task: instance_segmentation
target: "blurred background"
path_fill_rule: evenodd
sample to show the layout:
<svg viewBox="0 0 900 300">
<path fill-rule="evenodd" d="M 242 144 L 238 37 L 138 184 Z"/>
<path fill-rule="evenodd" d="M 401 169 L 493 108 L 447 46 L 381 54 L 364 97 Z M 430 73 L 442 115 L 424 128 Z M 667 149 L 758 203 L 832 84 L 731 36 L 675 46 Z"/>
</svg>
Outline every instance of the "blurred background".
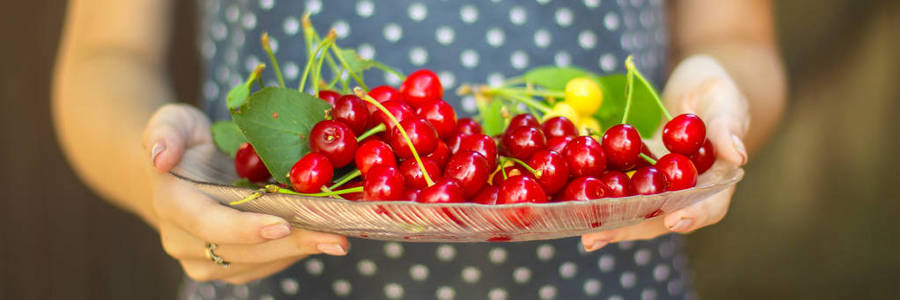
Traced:
<svg viewBox="0 0 900 300">
<path fill-rule="evenodd" d="M 790 104 L 780 128 L 766 148 L 752 155 L 745 180 L 739 186 L 728 217 L 720 224 L 689 235 L 689 253 L 698 295 L 706 299 L 830 299 L 834 298 L 873 299 L 896 297 L 896 280 L 900 278 L 900 207 L 900 133 L 900 85 L 896 80 L 900 64 L 900 1 L 796 0 L 776 2 L 777 26 L 791 84 Z M 155 232 L 138 219 L 105 203 L 78 181 L 57 146 L 49 113 L 50 79 L 66 4 L 63 0 L 39 0 L 31 1 L 5 1 L 1 4 L 0 93 L 0 187 L 4 194 L 0 211 L 0 299 L 172 299 L 182 276 L 178 265 L 163 253 Z M 179 99 L 198 99 L 197 65 L 194 43 L 195 1 L 177 1 L 179 7 L 170 67 Z"/>
</svg>

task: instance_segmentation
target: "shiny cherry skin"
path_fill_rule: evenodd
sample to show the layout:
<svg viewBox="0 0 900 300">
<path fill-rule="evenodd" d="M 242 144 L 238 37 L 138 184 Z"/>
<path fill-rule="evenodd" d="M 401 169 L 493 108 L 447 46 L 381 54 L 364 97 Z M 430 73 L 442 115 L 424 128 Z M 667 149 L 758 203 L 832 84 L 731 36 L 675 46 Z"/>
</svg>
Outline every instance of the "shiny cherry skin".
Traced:
<svg viewBox="0 0 900 300">
<path fill-rule="evenodd" d="M 569 176 L 570 171 L 566 160 L 562 155 L 557 152 L 549 150 L 541 150 L 532 155 L 527 164 L 536 170 L 539 174 L 536 178 L 546 193 L 552 195 L 556 193 L 566 186 Z"/>
<path fill-rule="evenodd" d="M 237 151 L 233 162 L 238 175 L 243 178 L 246 178 L 252 182 L 266 182 L 271 176 L 268 170 L 250 143 L 243 143 Z"/>
<path fill-rule="evenodd" d="M 433 152 L 423 156 L 433 161 L 441 168 L 445 166 L 450 157 L 452 153 L 446 143 L 442 141 L 439 141 Z"/>
<path fill-rule="evenodd" d="M 422 188 L 415 202 L 436 204 L 453 203 L 462 203 L 466 201 L 462 189 L 457 181 L 452 179 L 441 179 L 436 181 L 434 185 L 428 187 Z"/>
<path fill-rule="evenodd" d="M 499 193 L 499 186 L 485 186 L 482 190 L 478 192 L 471 202 L 487 205 L 492 205 L 496 204 L 498 199 Z"/>
<path fill-rule="evenodd" d="M 607 167 L 607 157 L 603 148 L 595 139 L 589 136 L 578 136 L 568 143 L 563 152 L 571 174 L 576 177 L 585 176 L 600 176 Z"/>
<path fill-rule="evenodd" d="M 374 99 L 378 102 L 383 104 L 385 102 L 390 101 L 397 102 L 405 104 L 402 94 L 397 90 L 390 86 L 384 85 L 376 87 L 369 91 L 368 95 Z M 376 111 L 378 111 L 377 107 L 367 102 L 367 107 L 372 115 Z"/>
<path fill-rule="evenodd" d="M 392 149 L 387 143 L 377 139 L 363 142 L 359 147 L 355 155 L 355 163 L 357 168 L 364 177 L 372 167 L 379 166 L 397 166 L 396 158 Z"/>
<path fill-rule="evenodd" d="M 452 137 L 456 131 L 457 116 L 451 105 L 442 100 L 435 100 L 425 104 L 417 109 L 417 114 L 426 120 L 434 127 L 441 139 L 444 139 Z"/>
<path fill-rule="evenodd" d="M 590 176 L 584 176 L 573 179 L 556 198 L 557 201 L 585 201 L 603 198 L 607 196 L 608 192 L 606 185 L 598 178 Z"/>
<path fill-rule="evenodd" d="M 655 167 L 650 166 L 637 169 L 630 179 L 630 188 L 635 194 L 642 195 L 649 195 L 661 193 L 667 190 L 668 183 L 665 175 Z"/>
<path fill-rule="evenodd" d="M 333 177 L 334 168 L 329 158 L 324 154 L 316 152 L 311 152 L 304 156 L 293 165 L 289 172 L 289 180 L 294 190 L 300 193 L 320 193 L 322 187 L 330 183 Z"/>
<path fill-rule="evenodd" d="M 517 158 L 521 160 L 528 160 L 536 152 L 545 148 L 546 146 L 546 140 L 543 133 L 535 127 L 520 126 L 506 133 L 502 138 L 502 142 L 504 149 L 504 153 L 509 156 Z"/>
<path fill-rule="evenodd" d="M 542 130 L 545 135 L 547 139 L 551 139 L 559 137 L 574 137 L 578 135 L 578 131 L 575 125 L 567 118 L 562 116 L 559 116 L 548 119 L 542 125 Z"/>
<path fill-rule="evenodd" d="M 631 169 L 637 165 L 642 148 L 642 141 L 638 132 L 633 126 L 626 124 L 619 124 L 609 128 L 604 134 L 602 138 L 602 146 L 607 157 L 607 162 L 610 168 L 623 171 Z"/>
<path fill-rule="evenodd" d="M 679 153 L 685 155 L 689 155 L 697 151 L 701 146 L 706 138 L 706 128 L 704 122 L 697 116 L 690 113 L 685 113 L 677 116 L 667 122 L 663 129 L 662 138 L 664 144 L 666 148 L 675 153 Z"/>
<path fill-rule="evenodd" d="M 342 122 L 348 125 L 353 130 L 354 134 L 359 135 L 365 132 L 370 121 L 370 114 L 366 105 L 365 101 L 354 95 L 345 95 L 335 100 L 334 108 L 331 113 L 334 119 Z"/>
<path fill-rule="evenodd" d="M 460 151 L 452 156 L 445 167 L 444 174 L 444 178 L 454 179 L 459 183 L 463 190 L 465 197 L 471 197 L 481 189 L 485 185 L 492 170 L 489 169 L 488 161 L 484 156 L 477 152 L 471 151 Z"/>
<path fill-rule="evenodd" d="M 483 155 L 488 161 L 489 166 L 495 166 L 497 161 L 498 151 L 496 142 L 489 136 L 482 134 L 474 134 L 462 137 L 458 150 L 459 151 L 474 151 Z"/>
<path fill-rule="evenodd" d="M 526 176 L 519 175 L 517 176 L 510 177 L 501 184 L 499 188 L 499 193 L 497 201 L 497 204 L 535 203 L 547 203 L 547 196 L 539 183 L 533 178 Z"/>
<path fill-rule="evenodd" d="M 342 122 L 335 120 L 324 120 L 316 124 L 310 132 L 309 141 L 310 151 L 324 153 L 331 161 L 335 168 L 343 167 L 352 162 L 358 146 L 355 135 L 350 127 Z"/>
<path fill-rule="evenodd" d="M 333 106 L 334 106 L 337 99 L 341 97 L 341 95 L 337 92 L 329 90 L 319 90 L 317 97 L 327 102 Z"/>
<path fill-rule="evenodd" d="M 483 129 L 479 123 L 470 118 L 461 118 L 457 120 L 456 130 L 456 134 L 461 135 L 483 134 Z"/>
<path fill-rule="evenodd" d="M 514 176 L 522 175 L 525 176 L 534 177 L 534 175 L 528 171 L 523 167 L 517 164 L 514 165 L 506 167 L 504 166 L 503 171 L 499 171 L 495 173 L 491 178 L 490 184 L 493 186 L 500 186 L 505 179 L 503 173 L 504 171 L 507 178 Z"/>
<path fill-rule="evenodd" d="M 363 199 L 367 201 L 383 201 L 404 200 L 406 197 L 404 180 L 398 168 L 394 166 L 376 166 L 370 169 L 364 180 L 363 186 L 364 188 Z"/>
<path fill-rule="evenodd" d="M 664 174 L 668 183 L 667 190 L 671 191 L 680 190 L 691 188 L 696 186 L 698 178 L 698 172 L 693 163 L 688 157 L 677 153 L 670 153 L 657 160 L 655 167 Z"/>
<path fill-rule="evenodd" d="M 432 126 L 426 120 L 416 117 L 412 117 L 401 122 L 401 126 L 405 131 L 413 146 L 420 156 L 426 155 L 434 151 L 440 141 L 436 132 Z M 413 158 L 412 149 L 398 127 L 395 127 L 388 136 L 388 139 L 397 156 L 403 159 Z"/>
<path fill-rule="evenodd" d="M 410 107 L 403 102 L 388 101 L 381 104 L 386 108 L 387 112 L 388 111 L 400 122 L 416 116 Z M 379 110 L 372 114 L 372 120 L 371 127 L 377 126 L 379 124 L 385 124 L 386 132 L 390 133 L 396 125 L 386 114 Z"/>
<path fill-rule="evenodd" d="M 574 137 L 567 136 L 565 137 L 557 137 L 548 139 L 546 147 L 548 151 L 549 150 L 555 151 L 560 153 L 564 153 L 563 152 L 568 143 L 574 139 Z"/>
<path fill-rule="evenodd" d="M 630 189 L 630 179 L 627 174 L 620 171 L 609 170 L 605 173 L 598 179 L 603 182 L 607 188 L 607 197 L 624 197 L 633 195 L 633 193 Z"/>
<path fill-rule="evenodd" d="M 407 188 L 416 189 L 422 189 L 428 186 L 421 169 L 415 159 L 407 159 L 400 164 L 399 169 L 404 178 Z M 441 168 L 432 160 L 423 158 L 422 162 L 432 181 L 437 182 L 441 177 Z"/>
<path fill-rule="evenodd" d="M 402 84 L 400 90 L 406 102 L 415 107 L 419 107 L 431 101 L 443 99 L 443 88 L 437 74 L 429 70 L 423 69 L 409 74 Z"/>
<path fill-rule="evenodd" d="M 525 113 L 519 114 L 515 116 L 511 119 L 509 124 L 506 129 L 506 132 L 510 132 L 520 127 L 528 127 L 539 128 L 540 124 L 536 118 L 532 114 Z"/>
<path fill-rule="evenodd" d="M 451 138 L 446 140 L 446 144 L 447 144 L 449 149 L 451 152 L 451 154 L 455 154 L 459 151 L 461 144 L 463 138 L 467 136 L 468 135 L 462 134 L 457 134 L 452 137 Z"/>
<path fill-rule="evenodd" d="M 698 174 L 702 174 L 709 170 L 715 162 L 716 158 L 714 147 L 712 143 L 709 139 L 706 139 L 703 144 L 696 152 L 692 153 L 689 157 L 694 164 L 698 172 Z"/>
<path fill-rule="evenodd" d="M 407 189 L 405 193 L 404 201 L 405 200 L 416 202 L 422 190 L 420 189 Z"/>
</svg>

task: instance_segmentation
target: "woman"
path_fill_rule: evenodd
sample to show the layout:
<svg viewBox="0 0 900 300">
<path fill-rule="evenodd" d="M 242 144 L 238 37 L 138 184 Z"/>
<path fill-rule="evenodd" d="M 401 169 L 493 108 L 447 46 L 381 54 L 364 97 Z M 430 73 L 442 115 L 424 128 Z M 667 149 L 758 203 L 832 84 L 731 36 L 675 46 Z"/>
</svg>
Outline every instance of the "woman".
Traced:
<svg viewBox="0 0 900 300">
<path fill-rule="evenodd" d="M 761 144 L 780 116 L 785 85 L 773 35 L 769 1 L 730 1 L 698 0 L 667 3 L 660 1 L 426 1 L 407 3 L 380 1 L 202 1 L 201 50 L 207 69 L 203 87 L 206 113 L 185 105 L 165 104 L 173 96 L 164 71 L 172 2 L 151 0 L 119 1 L 107 0 L 71 3 L 55 80 L 54 115 L 62 144 L 81 177 L 107 199 L 142 218 L 159 231 L 165 251 L 180 262 L 188 277 L 181 296 L 188 299 L 225 297 L 275 299 L 296 296 L 303 298 L 474 299 L 685 298 L 690 292 L 680 237 L 669 232 L 686 233 L 718 222 L 725 215 L 733 190 L 725 191 L 695 205 L 631 227 L 583 235 L 580 241 L 572 239 L 508 244 L 442 244 L 388 243 L 366 240 L 349 241 L 341 236 L 291 228 L 283 218 L 239 211 L 221 205 L 167 174 L 188 148 L 210 147 L 209 120 L 225 117 L 224 93 L 266 57 L 255 41 L 263 31 L 272 34 L 286 78 L 295 83 L 304 55 L 299 17 L 309 11 L 314 24 L 335 27 L 341 44 L 407 72 L 426 67 L 439 73 L 447 90 L 463 82 L 496 82 L 542 64 L 572 65 L 603 73 L 623 72 L 622 60 L 635 53 L 637 65 L 661 87 L 669 60 L 679 63 L 665 84 L 664 98 L 673 113 L 696 112 L 706 121 L 721 163 L 743 165 L 747 160 L 746 143 L 752 150 Z M 217 243 L 216 254 L 232 263 L 225 268 L 206 258 L 206 243 Z M 472 105 L 447 93 L 447 99 L 463 114 L 471 113 Z M 391 77 L 369 76 L 370 85 L 398 83 Z"/>
</svg>

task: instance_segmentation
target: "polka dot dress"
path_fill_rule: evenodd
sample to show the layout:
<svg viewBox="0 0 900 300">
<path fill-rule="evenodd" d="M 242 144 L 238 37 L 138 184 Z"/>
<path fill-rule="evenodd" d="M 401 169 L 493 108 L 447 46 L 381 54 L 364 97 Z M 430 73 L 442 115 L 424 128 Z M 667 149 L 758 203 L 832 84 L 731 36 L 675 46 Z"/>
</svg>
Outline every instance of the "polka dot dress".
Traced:
<svg viewBox="0 0 900 300">
<path fill-rule="evenodd" d="M 667 43 L 663 0 L 432 0 L 428 1 L 394 0 L 200 0 L 202 27 L 200 49 L 207 66 L 203 90 L 207 112 L 215 119 L 228 117 L 224 95 L 260 62 L 269 62 L 257 41 L 262 32 L 268 32 L 288 86 L 297 86 L 306 58 L 300 19 L 306 11 L 321 33 L 333 27 L 343 48 L 353 48 L 363 57 L 374 58 L 407 73 L 423 68 L 435 70 L 446 90 L 445 98 L 463 116 L 475 113 L 474 99 L 457 97 L 452 91 L 462 83 L 498 84 L 533 67 L 549 65 L 581 67 L 599 73 L 624 72 L 623 60 L 632 53 L 638 66 L 658 86 L 662 85 Z M 245 285 L 230 285 L 222 282 L 198 283 L 186 279 L 181 295 L 183 299 L 677 299 L 690 298 L 690 286 L 680 236 L 668 235 L 649 241 L 615 243 L 595 253 L 585 253 L 578 238 L 534 242 L 454 244 L 399 243 L 352 239 L 350 253 L 346 257 L 312 256 L 279 273 Z M 399 85 L 399 78 L 376 70 L 365 73 L 367 85 Z M 269 68 L 264 75 L 269 85 L 277 85 Z"/>
</svg>

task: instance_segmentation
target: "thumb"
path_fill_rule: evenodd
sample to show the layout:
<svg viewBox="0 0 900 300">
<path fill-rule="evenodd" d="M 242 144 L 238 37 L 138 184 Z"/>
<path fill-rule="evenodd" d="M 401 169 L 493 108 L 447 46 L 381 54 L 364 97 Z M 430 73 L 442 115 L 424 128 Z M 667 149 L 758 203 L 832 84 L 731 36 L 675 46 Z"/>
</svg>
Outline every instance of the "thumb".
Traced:
<svg viewBox="0 0 900 300">
<path fill-rule="evenodd" d="M 211 142 L 211 137 L 209 131 L 210 126 L 208 118 L 201 112 L 192 106 L 184 104 L 166 104 L 157 110 L 150 119 L 143 133 L 143 146 L 149 157 L 154 168 L 158 172 L 163 173 L 168 171 L 178 164 L 186 148 L 205 143 Z"/>
</svg>

